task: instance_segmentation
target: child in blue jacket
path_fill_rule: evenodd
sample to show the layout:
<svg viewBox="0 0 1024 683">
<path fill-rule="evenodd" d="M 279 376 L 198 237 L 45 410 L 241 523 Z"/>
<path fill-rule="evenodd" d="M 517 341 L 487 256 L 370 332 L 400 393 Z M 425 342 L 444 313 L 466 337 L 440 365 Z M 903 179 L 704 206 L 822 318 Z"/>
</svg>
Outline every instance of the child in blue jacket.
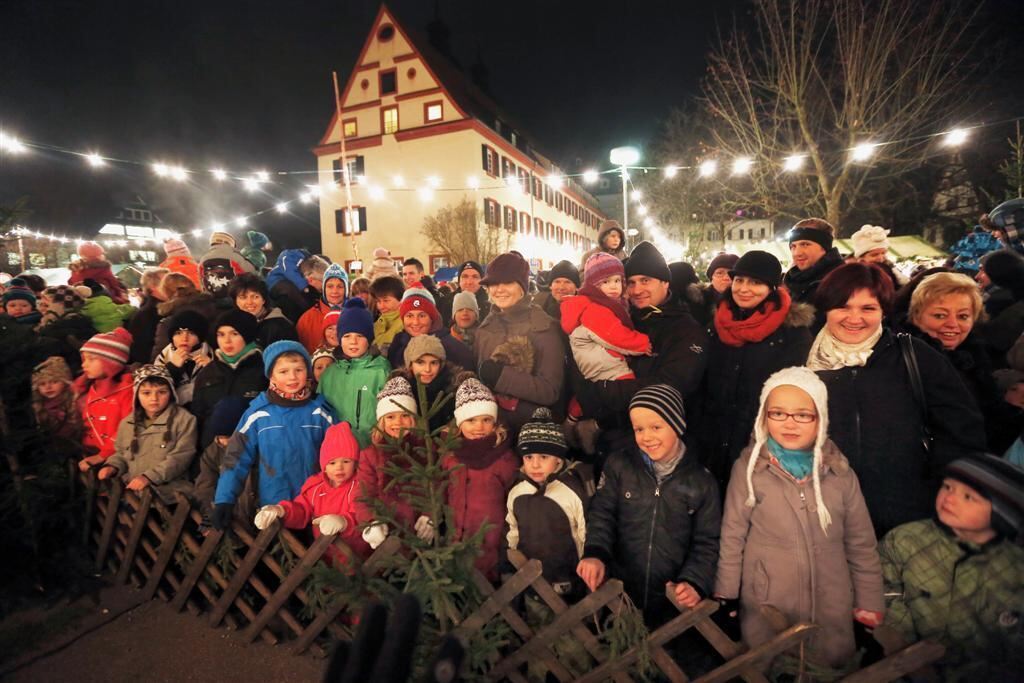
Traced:
<svg viewBox="0 0 1024 683">
<path fill-rule="evenodd" d="M 310 355 L 300 343 L 293 341 L 279 341 L 270 345 L 263 353 L 265 372 L 270 383 L 269 388 L 254 399 L 240 421 L 237 431 L 233 434 L 224 458 L 214 500 L 213 525 L 221 531 L 230 525 L 234 508 L 247 476 L 256 462 L 260 463 L 258 475 L 258 505 L 263 506 L 294 498 L 300 491 L 303 483 L 318 470 L 319 451 L 327 429 L 335 422 L 334 412 L 324 398 L 312 391 Z"/>
</svg>

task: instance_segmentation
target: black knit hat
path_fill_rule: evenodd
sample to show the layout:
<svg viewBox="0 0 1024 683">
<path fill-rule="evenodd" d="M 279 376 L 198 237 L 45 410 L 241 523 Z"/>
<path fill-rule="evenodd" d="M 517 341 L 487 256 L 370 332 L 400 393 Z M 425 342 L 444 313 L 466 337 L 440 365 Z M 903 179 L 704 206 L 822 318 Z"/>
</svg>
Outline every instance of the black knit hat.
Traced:
<svg viewBox="0 0 1024 683">
<path fill-rule="evenodd" d="M 653 244 L 647 241 L 642 241 L 634 247 L 629 257 L 624 263 L 626 278 L 638 275 L 646 276 L 667 282 L 671 282 L 671 273 L 664 257 Z"/>
<path fill-rule="evenodd" d="M 530 421 L 524 424 L 520 431 L 516 448 L 517 453 L 521 456 L 532 454 L 544 454 L 564 458 L 567 451 L 567 447 L 561 426 L 554 422 L 549 409 L 542 407 L 534 411 Z"/>
<path fill-rule="evenodd" d="M 465 269 L 469 268 L 477 271 L 481 278 L 485 275 L 486 272 L 484 267 L 480 263 L 473 260 L 467 260 L 459 265 L 457 269 L 456 280 L 457 282 Z"/>
<path fill-rule="evenodd" d="M 547 279 L 548 285 L 558 278 L 565 278 L 573 282 L 576 287 L 580 287 L 580 281 L 579 272 L 576 266 L 567 260 L 562 260 L 553 266 L 548 275 Z"/>
<path fill-rule="evenodd" d="M 746 253 L 738 259 L 735 265 L 729 272 L 730 277 L 741 275 L 755 279 L 773 288 L 777 288 L 781 282 L 782 274 L 782 265 L 774 255 L 764 251 L 754 250 Z"/>
<path fill-rule="evenodd" d="M 253 315 L 240 309 L 234 308 L 220 315 L 217 319 L 211 331 L 212 340 L 215 345 L 216 341 L 216 334 L 218 329 L 223 326 L 229 326 L 236 330 L 243 338 L 246 343 L 250 343 L 254 341 L 258 332 L 259 322 Z"/>
<path fill-rule="evenodd" d="M 1006 249 L 987 253 L 981 260 L 981 268 L 995 285 L 1009 289 L 1015 293 L 1020 290 L 1024 290 L 1024 257 L 1012 251 Z"/>
<path fill-rule="evenodd" d="M 629 409 L 640 407 L 650 409 L 663 418 L 680 438 L 686 433 L 686 425 L 683 398 L 679 391 L 666 384 L 654 384 L 637 391 L 630 402 Z"/>
<path fill-rule="evenodd" d="M 168 326 L 168 333 L 171 338 L 179 330 L 184 329 L 193 332 L 201 339 L 205 339 L 209 328 L 209 324 L 205 317 L 195 310 L 184 310 L 170 318 Z"/>
<path fill-rule="evenodd" d="M 992 528 L 1001 534 L 1010 538 L 1016 538 L 1024 521 L 1024 471 L 1001 458 L 985 454 L 979 454 L 955 460 L 946 467 L 944 476 L 965 483 L 992 503 Z"/>
<path fill-rule="evenodd" d="M 707 279 L 710 281 L 716 270 L 720 268 L 725 268 L 730 271 L 735 265 L 739 259 L 738 255 L 723 252 L 718 254 L 713 258 L 708 267 L 706 273 Z"/>
<path fill-rule="evenodd" d="M 690 263 L 684 262 L 675 262 L 668 265 L 672 276 L 671 283 L 676 290 L 680 291 L 688 285 L 698 283 L 699 279 L 694 268 Z"/>
</svg>

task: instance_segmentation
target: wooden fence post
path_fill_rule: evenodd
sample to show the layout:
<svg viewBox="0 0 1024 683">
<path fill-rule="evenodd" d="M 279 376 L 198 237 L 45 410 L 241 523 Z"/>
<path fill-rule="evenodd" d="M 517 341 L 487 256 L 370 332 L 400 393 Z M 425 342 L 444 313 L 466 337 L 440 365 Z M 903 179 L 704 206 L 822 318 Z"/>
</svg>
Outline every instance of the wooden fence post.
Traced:
<svg viewBox="0 0 1024 683">
<path fill-rule="evenodd" d="M 106 516 L 100 538 L 94 567 L 97 572 L 102 571 L 105 563 L 110 543 L 117 520 L 117 513 L 123 490 L 123 486 L 120 479 L 113 479 L 106 508 Z"/>
<path fill-rule="evenodd" d="M 130 532 L 126 541 L 121 565 L 115 578 L 117 583 L 123 583 L 128 579 L 141 536 L 146 526 L 146 521 L 152 502 L 152 495 L 151 487 L 146 487 L 143 491 Z"/>
<path fill-rule="evenodd" d="M 156 591 L 162 577 L 169 564 L 191 509 L 189 502 L 182 494 L 176 493 L 177 505 L 169 527 L 159 547 L 159 554 L 149 576 L 147 583 L 143 589 L 144 596 L 148 599 L 152 598 Z"/>
<path fill-rule="evenodd" d="M 215 627 L 219 625 L 225 614 L 257 565 L 281 527 L 281 520 L 277 519 L 259 534 L 250 548 L 241 564 L 237 568 L 224 592 L 214 607 L 209 620 L 210 626 Z"/>
</svg>

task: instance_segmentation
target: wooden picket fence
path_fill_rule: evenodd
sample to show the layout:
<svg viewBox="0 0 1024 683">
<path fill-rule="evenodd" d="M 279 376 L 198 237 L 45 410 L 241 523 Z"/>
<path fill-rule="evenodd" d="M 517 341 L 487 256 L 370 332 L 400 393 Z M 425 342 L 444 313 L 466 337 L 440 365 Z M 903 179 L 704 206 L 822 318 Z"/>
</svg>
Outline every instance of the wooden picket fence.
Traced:
<svg viewBox="0 0 1024 683">
<path fill-rule="evenodd" d="M 326 551 L 338 541 L 334 535 L 323 535 L 307 547 L 279 521 L 254 536 L 236 524 L 232 534 L 239 544 L 225 543 L 224 532 L 198 533 L 201 516 L 180 493 L 176 505 L 168 507 L 148 488 L 138 495 L 115 480 L 100 483 L 90 474 L 86 479 L 92 510 L 86 514 L 83 534 L 95 550 L 95 570 L 112 572 L 116 582 L 133 582 L 146 600 L 159 596 L 177 610 L 185 609 L 207 620 L 210 627 L 225 625 L 239 632 L 246 644 L 258 638 L 272 645 L 286 641 L 293 655 L 309 651 L 324 657 L 326 643 L 348 635 L 339 622 L 348 605 L 340 598 L 324 610 L 303 610 L 311 601 L 302 586 Z M 496 587 L 477 571 L 473 581 L 487 600 L 457 625 L 455 634 L 465 639 L 497 618 L 503 620 L 519 638 L 491 663 L 490 679 L 526 683 L 526 664 L 539 662 L 562 683 L 634 682 L 637 663 L 643 659 L 670 681 L 711 683 L 736 679 L 766 683 L 764 669 L 773 657 L 798 648 L 818 627 L 804 622 L 783 628 L 772 640 L 750 651 L 730 639 L 710 618 L 719 604 L 707 599 L 692 609 L 681 608 L 678 616 L 649 634 L 645 642 L 611 658 L 591 626 L 597 619 L 623 609 L 627 601 L 621 581 L 610 580 L 575 604 L 569 606 L 543 577 L 541 564 L 512 550 L 509 557 L 517 572 Z M 942 657 L 942 646 L 921 641 L 843 679 L 849 683 L 894 680 Z M 725 663 L 693 680 L 664 649 L 669 642 L 692 628 L 717 651 Z M 551 621 L 532 628 L 513 604 L 525 594 L 550 609 Z M 401 549 L 398 539 L 388 538 L 361 567 L 370 576 L 378 573 L 385 558 Z M 562 660 L 556 643 L 567 638 L 577 645 L 572 663 Z M 270 550 L 277 542 L 285 546 L 294 560 L 285 568 Z M 582 651 L 590 662 L 580 673 Z"/>
</svg>

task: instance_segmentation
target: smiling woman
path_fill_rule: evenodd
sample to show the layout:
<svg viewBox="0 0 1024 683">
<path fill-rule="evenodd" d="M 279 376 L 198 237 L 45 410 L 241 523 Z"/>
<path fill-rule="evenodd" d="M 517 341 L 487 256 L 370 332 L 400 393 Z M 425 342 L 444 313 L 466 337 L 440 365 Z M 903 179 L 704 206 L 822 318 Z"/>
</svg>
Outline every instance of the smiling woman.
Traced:
<svg viewBox="0 0 1024 683">
<path fill-rule="evenodd" d="M 878 266 L 854 263 L 838 267 L 823 280 L 815 300 L 820 312 L 826 314 L 826 324 L 812 344 L 807 363 L 828 386 L 830 434 L 860 479 L 871 516 L 879 535 L 896 525 L 929 516 L 934 492 L 932 477 L 937 468 L 957 454 L 985 449 L 985 429 L 978 406 L 951 364 L 929 344 L 916 338 L 911 340 L 924 390 L 925 407 L 915 399 L 908 369 L 896 336 L 881 325 L 894 297 L 891 280 Z M 923 438 L 927 431 L 935 438 L 928 449 Z"/>
</svg>

